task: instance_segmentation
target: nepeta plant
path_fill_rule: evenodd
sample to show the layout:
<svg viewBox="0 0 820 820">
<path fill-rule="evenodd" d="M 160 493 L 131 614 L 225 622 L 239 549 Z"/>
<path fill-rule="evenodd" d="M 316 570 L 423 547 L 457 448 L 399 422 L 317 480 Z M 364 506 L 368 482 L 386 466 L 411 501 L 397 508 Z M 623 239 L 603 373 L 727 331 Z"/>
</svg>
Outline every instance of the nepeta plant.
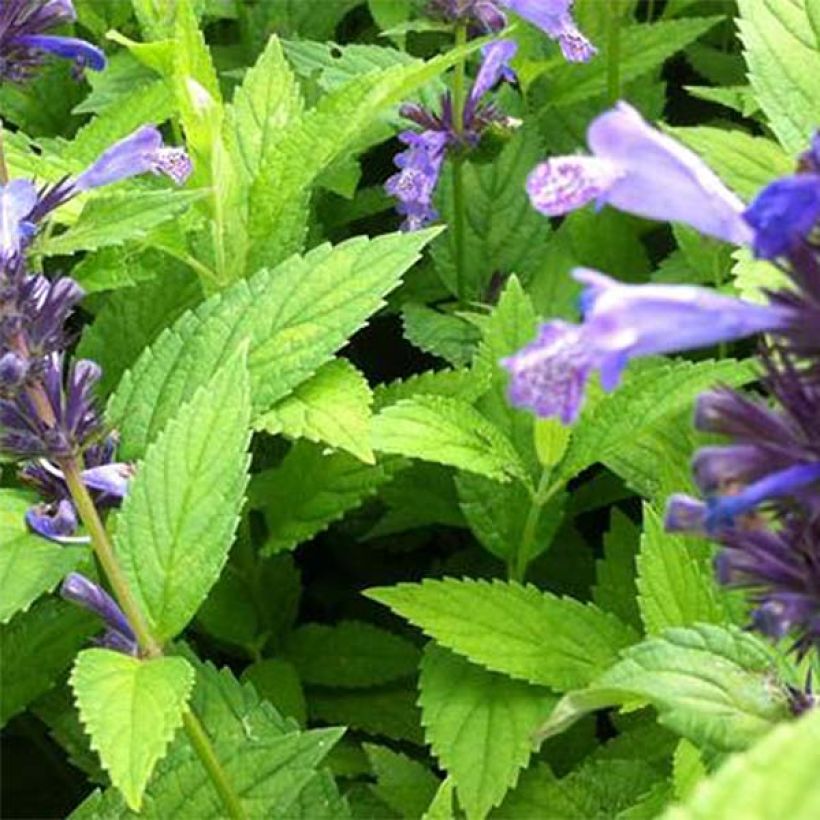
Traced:
<svg viewBox="0 0 820 820">
<path fill-rule="evenodd" d="M 206 818 L 692 818 L 813 818 L 820 720 L 813 683 L 820 645 L 820 381 L 820 97 L 820 12 L 812 0 L 656 0 L 219 0 L 0 0 L 0 713 L 3 729 L 3 810 L 8 816 Z"/>
</svg>

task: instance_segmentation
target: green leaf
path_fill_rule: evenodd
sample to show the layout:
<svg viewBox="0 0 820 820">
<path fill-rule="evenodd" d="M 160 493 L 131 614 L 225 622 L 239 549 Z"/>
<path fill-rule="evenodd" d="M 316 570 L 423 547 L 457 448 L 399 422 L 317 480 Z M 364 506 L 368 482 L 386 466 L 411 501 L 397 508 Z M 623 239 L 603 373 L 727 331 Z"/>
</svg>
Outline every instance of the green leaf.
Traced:
<svg viewBox="0 0 820 820">
<path fill-rule="evenodd" d="M 441 396 L 422 396 L 401 400 L 383 410 L 373 418 L 372 443 L 375 450 L 449 465 L 502 481 L 523 474 L 523 467 L 512 445 L 503 433 L 469 404 L 463 400 Z"/>
<path fill-rule="evenodd" d="M 301 384 L 288 396 L 254 421 L 254 428 L 273 434 L 281 433 L 292 439 L 304 438 L 345 450 L 369 465 L 376 462 L 369 443 L 370 435 L 372 392 L 364 375 L 345 359 L 335 359 L 319 369 L 314 376 Z"/>
<path fill-rule="evenodd" d="M 741 131 L 706 126 L 665 129 L 673 136 L 681 141 L 701 156 L 725 183 L 747 201 L 754 197 L 760 189 L 777 177 L 789 175 L 794 172 L 794 159 L 775 142 L 765 137 L 753 136 Z"/>
<path fill-rule="evenodd" d="M 456 367 L 468 365 L 472 359 L 476 340 L 480 337 L 474 325 L 456 315 L 440 312 L 424 305 L 410 301 L 402 306 L 402 321 L 405 338 L 421 350 L 441 358 Z"/>
<path fill-rule="evenodd" d="M 182 724 L 184 711 L 194 683 L 193 669 L 184 659 L 168 657 L 142 660 L 105 649 L 87 649 L 78 655 L 70 680 L 80 712 L 81 719 L 91 737 L 92 748 L 96 750 L 115 787 L 121 791 L 129 807 L 136 811 L 140 808 L 145 787 L 157 762 L 164 754 L 175 732 Z"/>
<path fill-rule="evenodd" d="M 554 707 L 557 697 L 551 693 L 485 670 L 434 644 L 429 644 L 425 650 L 420 679 L 420 700 L 425 736 L 438 760 L 454 782 L 460 803 L 469 819 L 485 817 L 491 808 L 499 804 L 508 790 L 515 785 L 521 768 L 526 767 L 533 749 L 533 732 Z"/>
<path fill-rule="evenodd" d="M 697 623 L 725 624 L 729 617 L 720 599 L 711 568 L 712 550 L 706 541 L 669 534 L 665 532 L 661 518 L 650 506 L 644 505 L 644 529 L 638 561 L 638 603 L 647 634 L 656 635 L 671 627 L 691 626 Z"/>
<path fill-rule="evenodd" d="M 674 794 L 677 800 L 682 801 L 690 797 L 699 782 L 707 776 L 707 771 L 697 747 L 685 739 L 679 742 L 674 755 L 673 768 Z"/>
<path fill-rule="evenodd" d="M 820 763 L 820 710 L 811 710 L 797 721 L 778 726 L 766 737 L 745 753 L 732 756 L 712 777 L 703 781 L 683 806 L 673 808 L 663 815 L 664 820 L 732 820 L 741 816 L 746 820 L 812 820 L 820 814 L 820 791 L 816 788 L 818 767 Z"/>
<path fill-rule="evenodd" d="M 92 634 L 99 629 L 99 621 L 87 612 L 56 598 L 45 598 L 32 605 L 29 611 L 19 613 L 6 625 L 0 626 L 0 655 L 2 659 L 0 666 L 0 726 L 52 687 L 71 664 L 77 652 Z"/>
<path fill-rule="evenodd" d="M 639 629 L 640 624 L 635 577 L 636 569 L 635 562 L 639 537 L 638 529 L 629 517 L 614 507 L 610 519 L 610 526 L 604 537 L 604 557 L 596 562 L 596 583 L 592 591 L 593 600 L 599 607 L 616 615 L 624 622 Z"/>
<path fill-rule="evenodd" d="M 285 58 L 279 38 L 273 35 L 256 63 L 246 74 L 242 84 L 235 92 L 232 105 L 228 109 L 228 117 L 233 129 L 235 144 L 249 181 L 256 177 L 265 158 L 273 151 L 282 131 L 301 115 L 303 106 L 299 85 Z"/>
<path fill-rule="evenodd" d="M 626 447 L 645 430 L 665 417 L 675 414 L 691 406 L 697 395 L 717 383 L 738 384 L 752 379 L 755 374 L 752 363 L 727 360 L 718 362 L 706 361 L 695 364 L 685 361 L 670 362 L 660 359 L 648 359 L 632 363 L 622 386 L 613 394 L 603 397 L 590 393 L 588 404 L 579 423 L 575 426 L 567 453 L 559 468 L 559 477 L 568 480 L 596 462 L 607 463 L 608 459 L 616 456 L 621 448 Z"/>
<path fill-rule="evenodd" d="M 779 0 L 739 0 L 740 17 L 738 23 L 751 85 L 772 129 L 787 153 L 794 154 L 804 149 L 820 118 L 820 103 L 813 78 L 820 75 L 820 51 L 806 11 L 805 0 L 784 3 Z"/>
<path fill-rule="evenodd" d="M 303 681 L 308 684 L 335 687 L 353 688 L 374 686 L 415 675 L 420 658 L 418 650 L 405 639 L 365 622 L 344 621 L 332 626 L 308 624 L 299 627 L 289 635 L 284 648 L 284 657 L 294 665 Z"/>
<path fill-rule="evenodd" d="M 54 588 L 67 574 L 78 567 L 89 556 L 86 548 L 57 545 L 31 533 L 25 522 L 25 514 L 35 501 L 29 496 L 11 489 L 0 489 L 0 588 L 2 592 L 0 603 L 0 624 L 5 624 L 18 612 L 27 610 L 38 597 Z"/>
<path fill-rule="evenodd" d="M 382 306 L 384 296 L 396 287 L 402 274 L 417 261 L 420 251 L 437 231 L 425 231 L 412 234 L 388 234 L 369 241 L 361 236 L 333 248 L 324 244 L 302 257 L 294 257 L 272 271 L 265 270 L 212 297 L 193 312 L 185 315 L 159 337 L 124 377 L 110 405 L 110 418 L 122 433 L 121 457 L 129 459 L 140 456 L 173 414 L 214 371 L 234 353 L 245 338 L 250 340 L 249 360 L 254 417 L 258 416 L 312 375 Z"/>
<path fill-rule="evenodd" d="M 113 193 L 95 197 L 86 204 L 77 222 L 69 230 L 50 236 L 37 244 L 36 250 L 46 256 L 70 255 L 80 251 L 92 251 L 101 248 L 121 245 L 127 241 L 144 238 L 150 230 L 181 215 L 194 203 L 202 199 L 208 192 L 163 190 L 151 191 Z"/>
<path fill-rule="evenodd" d="M 448 777 L 442 782 L 435 796 L 427 810 L 422 817 L 422 820 L 456 820 L 453 811 L 454 785 L 452 778 Z"/>
<path fill-rule="evenodd" d="M 176 636 L 192 618 L 217 579 L 228 556 L 247 484 L 250 402 L 247 372 L 241 353 L 218 370 L 169 423 L 139 463 L 118 521 L 114 544 L 122 566 L 159 642 Z"/>
<path fill-rule="evenodd" d="M 494 276 L 513 273 L 526 282 L 538 268 L 551 233 L 550 222 L 532 208 L 525 187 L 527 177 L 545 153 L 536 129 L 525 127 L 506 143 L 496 159 L 490 163 L 464 162 L 462 168 L 466 212 L 465 249 L 465 269 L 468 273 L 468 297 L 483 300 Z M 439 273 L 452 290 L 456 290 L 456 279 L 454 231 L 447 231 L 434 246 L 434 256 Z M 447 167 L 440 183 L 438 197 L 443 217 L 449 225 L 453 224 L 452 166 Z"/>
<path fill-rule="evenodd" d="M 417 626 L 443 646 L 488 669 L 530 682 L 564 690 L 589 682 L 615 661 L 618 651 L 634 642 L 635 636 L 631 629 L 591 605 L 539 591 L 535 587 L 497 581 L 490 583 L 482 580 L 428 579 L 419 584 L 404 583 L 396 586 L 370 589 L 364 594 L 388 607 Z"/>
<path fill-rule="evenodd" d="M 263 549 L 265 555 L 291 549 L 321 532 L 346 513 L 358 507 L 390 479 L 395 462 L 383 463 L 370 466 L 343 452 L 326 454 L 322 447 L 302 441 L 294 445 L 279 466 L 254 476 L 250 492 L 251 508 L 263 510 L 267 524 L 268 538 Z"/>
<path fill-rule="evenodd" d="M 305 726 L 307 719 L 307 706 L 299 675 L 292 663 L 276 658 L 268 658 L 249 665 L 242 673 L 242 682 L 249 681 L 261 697 L 269 701 L 283 716 L 292 718 L 298 722 L 300 726 Z"/>
<path fill-rule="evenodd" d="M 392 809 L 409 820 L 415 820 L 420 817 L 436 794 L 439 781 L 426 767 L 417 761 L 388 748 L 371 744 L 364 744 L 364 748 L 376 778 L 376 784 L 371 787 L 375 794 Z"/>
<path fill-rule="evenodd" d="M 791 714 L 788 690 L 777 678 L 778 659 L 775 650 L 749 633 L 710 625 L 699 625 L 692 628 L 676 628 L 665 631 L 661 637 L 648 639 L 626 650 L 618 663 L 598 678 L 590 688 L 568 695 L 561 701 L 541 733 L 545 737 L 559 732 L 583 715 L 603 707 L 646 700 L 658 709 L 661 723 L 694 743 L 728 751 L 746 748 Z"/>
<path fill-rule="evenodd" d="M 642 76 L 662 65 L 664 61 L 697 39 L 724 18 L 719 16 L 702 18 L 693 18 L 629 26 L 621 31 L 619 71 L 622 84 Z M 586 64 L 550 64 L 550 88 L 549 99 L 551 105 L 567 106 L 605 93 L 607 88 L 607 61 L 604 48 L 598 58 Z M 543 64 L 542 70 L 546 70 L 548 64 Z"/>
<path fill-rule="evenodd" d="M 320 174 L 352 149 L 384 109 L 405 99 L 415 90 L 434 78 L 481 45 L 481 40 L 475 40 L 466 46 L 426 62 L 416 61 L 408 65 L 400 65 L 358 76 L 322 97 L 314 108 L 279 134 L 275 148 L 263 160 L 260 171 L 251 188 L 249 203 L 251 248 L 250 269 L 285 258 L 291 253 L 301 250 L 306 235 L 311 187 Z"/>
</svg>

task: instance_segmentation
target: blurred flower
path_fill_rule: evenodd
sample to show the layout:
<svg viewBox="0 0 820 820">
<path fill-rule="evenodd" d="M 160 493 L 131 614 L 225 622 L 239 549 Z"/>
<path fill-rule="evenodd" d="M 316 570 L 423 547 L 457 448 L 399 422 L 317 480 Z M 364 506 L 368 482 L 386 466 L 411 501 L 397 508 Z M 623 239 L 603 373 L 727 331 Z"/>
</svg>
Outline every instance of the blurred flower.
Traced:
<svg viewBox="0 0 820 820">
<path fill-rule="evenodd" d="M 436 219 L 438 215 L 433 205 L 433 198 L 448 148 L 478 145 L 483 132 L 490 124 L 505 119 L 492 103 L 482 103 L 482 98 L 503 79 L 511 77 L 509 63 L 518 48 L 514 41 L 504 40 L 490 44 L 484 51 L 482 65 L 465 103 L 460 129 L 455 126 L 451 95 L 442 96 L 440 116 L 416 104 L 408 104 L 402 107 L 401 114 L 425 129 L 420 133 L 409 131 L 399 134 L 399 140 L 409 147 L 395 156 L 394 162 L 399 171 L 388 179 L 385 185 L 386 192 L 398 200 L 397 211 L 405 217 L 403 230 L 416 230 Z"/>
<path fill-rule="evenodd" d="M 138 655 L 138 646 L 136 637 L 127 619 L 118 605 L 110 595 L 98 585 L 79 573 L 73 572 L 66 577 L 60 589 L 60 596 L 99 616 L 106 625 L 106 630 L 102 637 L 94 641 L 100 646 L 134 656 Z"/>
<path fill-rule="evenodd" d="M 557 416 L 567 425 L 576 419 L 582 406 L 586 382 L 594 369 L 600 371 L 602 387 L 609 392 L 617 387 L 624 367 L 631 358 L 707 346 L 760 332 L 777 330 L 787 325 L 792 317 L 787 309 L 762 306 L 723 296 L 705 288 L 667 285 L 625 285 L 595 271 L 577 268 L 572 276 L 586 287 L 581 299 L 584 316 L 584 324 L 576 325 L 561 321 L 553 321 L 542 325 L 537 340 L 501 362 L 511 375 L 509 397 L 514 406 L 530 408 L 541 417 Z"/>
<path fill-rule="evenodd" d="M 571 9 L 575 0 L 500 0 L 501 4 L 544 31 L 548 36 L 557 41 L 566 60 L 573 62 L 588 62 L 598 51 L 579 30 L 571 14 Z"/>
<path fill-rule="evenodd" d="M 99 71 L 106 66 L 105 55 L 100 49 L 83 40 L 71 37 L 56 36 L 43 33 L 53 28 L 76 21 L 76 13 L 70 0 L 1 0 L 0 5 L 0 81 L 21 82 L 28 80 L 43 62 L 45 56 L 49 54 L 74 61 L 75 75 L 79 76 L 86 67 Z"/>
<path fill-rule="evenodd" d="M 695 154 L 670 137 L 651 127 L 634 108 L 623 102 L 596 118 L 589 127 L 586 137 L 593 156 L 567 156 L 552 158 L 536 167 L 526 185 L 534 208 L 549 216 L 559 216 L 579 208 L 593 200 L 599 208 L 605 204 L 645 218 L 682 222 L 688 224 L 705 234 L 737 244 L 751 244 L 754 233 L 743 217 L 743 204 Z"/>
</svg>

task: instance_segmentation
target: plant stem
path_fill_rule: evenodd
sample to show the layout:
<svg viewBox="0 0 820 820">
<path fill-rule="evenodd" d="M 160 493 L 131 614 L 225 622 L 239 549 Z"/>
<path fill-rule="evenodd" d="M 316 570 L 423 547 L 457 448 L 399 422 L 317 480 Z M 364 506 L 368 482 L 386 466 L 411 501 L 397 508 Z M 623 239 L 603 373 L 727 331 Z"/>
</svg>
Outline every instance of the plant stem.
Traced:
<svg viewBox="0 0 820 820">
<path fill-rule="evenodd" d="M 91 538 L 94 551 L 110 583 L 118 602 L 135 633 L 143 655 L 148 658 L 158 658 L 163 654 L 161 645 L 153 634 L 143 613 L 129 586 L 128 581 L 116 557 L 112 544 L 89 492 L 82 480 L 80 464 L 76 458 L 68 458 L 59 462 L 76 508 Z M 210 778 L 223 803 L 228 816 L 234 820 L 244 820 L 245 814 L 242 806 L 215 754 L 212 744 L 200 722 L 190 710 L 183 717 L 183 724 L 190 743 Z"/>
<path fill-rule="evenodd" d="M 647 9 L 646 22 L 653 22 L 655 15 L 655 0 L 647 0 Z"/>
<path fill-rule="evenodd" d="M 461 307 L 466 306 L 467 299 L 466 288 L 466 204 L 464 191 L 463 156 L 459 153 L 453 159 L 453 201 L 454 221 L 453 228 L 455 251 L 456 283 L 457 296 Z M 463 133 L 464 123 L 466 76 L 466 62 L 463 57 L 456 63 L 453 84 L 453 125 L 456 135 L 460 137 Z M 466 22 L 459 22 L 455 30 L 455 48 L 463 47 L 467 42 L 468 31 Z M 459 152 L 462 146 L 457 146 Z"/>
<path fill-rule="evenodd" d="M 561 482 L 549 483 L 551 471 L 548 467 L 542 471 L 538 487 L 532 497 L 532 501 L 525 522 L 519 547 L 515 557 L 515 561 L 509 568 L 510 579 L 520 582 L 524 581 L 535 543 L 539 521 L 544 506 L 561 487 Z"/>
<path fill-rule="evenodd" d="M 621 98 L 620 61 L 620 39 L 621 17 L 620 0 L 609 0 L 607 23 L 607 88 L 609 104 L 614 104 Z"/>
<path fill-rule="evenodd" d="M 216 756 L 211 742 L 201 723 L 192 711 L 187 711 L 183 717 L 183 724 L 190 743 L 199 757 L 222 801 L 229 817 L 233 820 L 244 820 L 246 815 L 237 795 L 230 783 L 225 772 Z"/>
</svg>

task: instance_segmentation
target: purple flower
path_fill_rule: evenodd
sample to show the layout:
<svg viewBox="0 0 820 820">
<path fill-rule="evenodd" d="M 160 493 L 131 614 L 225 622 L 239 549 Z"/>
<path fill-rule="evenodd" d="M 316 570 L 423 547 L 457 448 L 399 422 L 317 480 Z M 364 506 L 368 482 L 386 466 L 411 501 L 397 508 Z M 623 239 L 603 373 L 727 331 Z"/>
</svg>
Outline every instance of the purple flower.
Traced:
<svg viewBox="0 0 820 820">
<path fill-rule="evenodd" d="M 594 200 L 599 208 L 605 204 L 645 218 L 683 222 L 705 234 L 738 244 L 751 244 L 753 233 L 743 217 L 743 204 L 695 154 L 670 137 L 649 126 L 634 108 L 622 101 L 613 109 L 596 118 L 588 128 L 587 139 L 593 156 L 568 156 L 553 158 L 536 167 L 528 180 L 527 189 L 534 207 L 548 216 L 563 215 Z"/>
<path fill-rule="evenodd" d="M 565 58 L 571 62 L 588 62 L 598 51 L 578 29 L 571 15 L 571 10 L 574 0 L 500 0 L 501 4 L 544 31 L 548 36 L 557 41 Z"/>
<path fill-rule="evenodd" d="M 110 184 L 144 173 L 165 174 L 178 184 L 185 183 L 192 170 L 191 161 L 183 149 L 166 147 L 158 128 L 151 126 L 144 126 L 106 150 L 95 163 L 76 179 L 73 186 L 76 191 L 84 191 Z"/>
<path fill-rule="evenodd" d="M 482 98 L 501 80 L 510 76 L 509 62 L 517 51 L 515 41 L 503 40 L 491 44 L 485 48 L 483 62 L 464 107 L 462 127 L 456 129 L 451 96 L 445 95 L 442 99 L 442 113 L 437 115 L 416 104 L 407 104 L 401 108 L 401 114 L 424 128 L 420 134 L 409 130 L 400 134 L 398 139 L 409 147 L 395 156 L 394 162 L 399 171 L 388 179 L 385 185 L 386 192 L 398 200 L 397 211 L 406 218 L 401 228 L 408 231 L 416 230 L 436 219 L 438 215 L 433 205 L 433 199 L 448 148 L 454 146 L 476 146 L 482 133 L 490 124 L 502 118 L 493 105 L 482 103 Z"/>
<path fill-rule="evenodd" d="M 428 5 L 429 12 L 433 15 L 442 17 L 449 22 L 468 21 L 475 30 L 473 33 L 480 34 L 496 33 L 504 28 L 507 23 L 506 18 L 495 0 L 430 0 Z"/>
<path fill-rule="evenodd" d="M 708 289 L 690 286 L 648 285 L 624 285 L 600 273 L 585 269 L 575 269 L 573 277 L 586 286 L 582 299 L 584 322 L 580 326 L 556 320 L 542 325 L 537 340 L 502 362 L 511 375 L 509 398 L 514 405 L 529 408 L 542 417 L 557 416 L 567 425 L 576 419 L 581 409 L 586 382 L 593 370 L 599 370 L 603 388 L 609 392 L 617 387 L 624 367 L 631 358 L 707 346 L 761 332 L 778 330 L 788 325 L 792 314 L 786 309 L 756 305 L 718 294 Z"/>
<path fill-rule="evenodd" d="M 72 572 L 66 578 L 61 587 L 60 593 L 63 598 L 77 604 L 99 616 L 104 622 L 107 628 L 102 638 L 97 641 L 99 645 L 134 656 L 138 655 L 138 644 L 134 633 L 127 619 L 118 605 L 110 595 L 98 585 L 79 573 Z"/>
<path fill-rule="evenodd" d="M 13 180 L 4 185 L 0 185 L 0 261 L 8 260 L 20 252 L 25 239 L 31 235 L 33 228 L 27 220 L 38 200 L 37 190 L 33 184 L 26 180 Z"/>
<path fill-rule="evenodd" d="M 820 173 L 805 173 L 779 179 L 767 186 L 758 194 L 745 213 L 745 218 L 754 230 L 754 252 L 759 258 L 770 259 L 787 256 L 802 242 L 808 238 L 820 221 Z"/>
<path fill-rule="evenodd" d="M 77 75 L 86 67 L 101 71 L 106 65 L 105 55 L 100 49 L 84 41 L 75 38 L 50 35 L 43 33 L 60 25 L 75 22 L 76 16 L 71 0 L 4 0 L 0 5 L 0 78 L 13 82 L 27 81 L 42 63 L 44 56 L 49 54 L 73 60 Z"/>
<path fill-rule="evenodd" d="M 27 524 L 32 531 L 44 538 L 61 544 L 84 543 L 90 543 L 90 538 L 83 536 L 74 536 L 79 524 L 76 511 L 74 506 L 70 500 L 64 499 L 53 504 L 40 503 L 28 510 L 25 517 Z"/>
</svg>

